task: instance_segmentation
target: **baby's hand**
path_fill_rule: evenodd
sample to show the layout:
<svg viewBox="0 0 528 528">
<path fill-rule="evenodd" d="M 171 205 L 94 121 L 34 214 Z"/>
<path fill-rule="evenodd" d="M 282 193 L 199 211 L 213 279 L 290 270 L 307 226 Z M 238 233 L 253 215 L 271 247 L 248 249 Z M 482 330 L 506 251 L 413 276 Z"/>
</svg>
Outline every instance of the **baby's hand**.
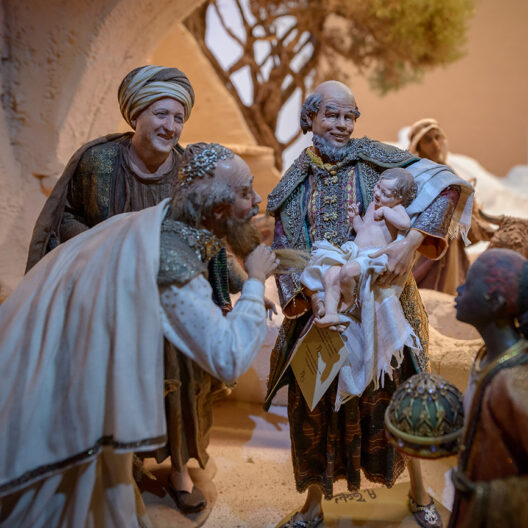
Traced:
<svg viewBox="0 0 528 528">
<path fill-rule="evenodd" d="M 357 203 L 351 203 L 353 204 L 349 204 L 348 209 L 347 208 L 349 218 L 352 219 L 357 216 L 359 215 L 359 208 Z"/>
<path fill-rule="evenodd" d="M 384 217 L 384 211 L 385 207 L 380 207 L 374 211 L 374 219 L 377 220 L 382 220 Z"/>
</svg>

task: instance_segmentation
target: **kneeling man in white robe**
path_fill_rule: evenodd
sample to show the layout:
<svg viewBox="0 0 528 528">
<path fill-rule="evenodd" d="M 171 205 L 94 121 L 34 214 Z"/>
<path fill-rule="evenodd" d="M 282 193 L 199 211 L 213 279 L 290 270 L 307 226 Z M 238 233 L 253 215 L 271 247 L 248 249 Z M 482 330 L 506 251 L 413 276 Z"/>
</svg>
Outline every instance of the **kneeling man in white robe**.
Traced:
<svg viewBox="0 0 528 528">
<path fill-rule="evenodd" d="M 132 453 L 150 450 L 163 445 L 167 437 L 163 396 L 163 336 L 214 377 L 229 383 L 248 369 L 266 335 L 266 312 L 263 301 L 265 280 L 277 266 L 275 254 L 260 244 L 250 222 L 261 199 L 252 189 L 252 177 L 246 164 L 229 150 L 216 144 L 200 144 L 188 147 L 173 200 L 139 212 L 121 214 L 111 218 L 54 249 L 34 267 L 0 307 L 0 455 L 0 527 L 135 527 L 149 524 L 146 516 L 139 520 L 140 500 L 135 497 L 132 473 Z M 225 236 L 232 250 L 244 258 L 248 278 L 235 308 L 225 317 L 211 299 L 212 291 L 207 278 L 207 261 L 223 247 Z"/>
</svg>

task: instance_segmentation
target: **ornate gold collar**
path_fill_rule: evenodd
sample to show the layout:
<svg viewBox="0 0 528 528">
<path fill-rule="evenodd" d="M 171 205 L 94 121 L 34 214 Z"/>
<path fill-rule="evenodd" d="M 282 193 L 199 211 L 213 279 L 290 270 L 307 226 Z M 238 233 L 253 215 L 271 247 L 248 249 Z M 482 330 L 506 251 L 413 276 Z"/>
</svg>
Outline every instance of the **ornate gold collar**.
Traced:
<svg viewBox="0 0 528 528">
<path fill-rule="evenodd" d="M 510 347 L 491 363 L 485 367 L 480 366 L 481 363 L 486 354 L 487 349 L 485 345 L 480 348 L 476 356 L 471 369 L 471 377 L 478 383 L 495 367 L 516 356 L 524 352 L 528 347 L 528 341 L 522 338 Z"/>
<path fill-rule="evenodd" d="M 341 167 L 350 162 L 350 161 L 347 157 L 341 161 L 336 163 L 324 163 L 321 158 L 321 157 L 317 155 L 314 151 L 313 147 L 307 147 L 306 151 L 312 163 L 319 168 L 321 168 L 333 175 L 338 171 Z"/>
</svg>

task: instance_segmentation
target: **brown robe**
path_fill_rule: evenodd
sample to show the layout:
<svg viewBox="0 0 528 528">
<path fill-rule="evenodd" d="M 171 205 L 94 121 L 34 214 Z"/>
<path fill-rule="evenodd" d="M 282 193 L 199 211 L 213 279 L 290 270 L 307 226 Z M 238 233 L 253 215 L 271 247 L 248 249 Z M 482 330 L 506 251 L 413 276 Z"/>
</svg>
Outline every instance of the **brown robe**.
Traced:
<svg viewBox="0 0 528 528">
<path fill-rule="evenodd" d="M 495 366 L 487 376 L 477 382 L 470 413 L 466 418 L 466 427 L 459 458 L 458 470 L 463 476 L 455 479 L 456 492 L 453 510 L 449 524 L 450 528 L 482 528 L 523 527 L 528 526 L 528 342 L 524 341 L 523 350 L 515 357 Z M 477 491 L 472 493 L 469 489 L 473 485 L 477 485 Z"/>
<path fill-rule="evenodd" d="M 456 295 L 456 290 L 465 280 L 470 263 L 463 239 L 459 236 L 450 240 L 445 254 L 439 260 L 432 260 L 422 255 L 418 255 L 412 269 L 412 273 L 419 288 L 431 289 L 452 295 Z M 474 203 L 472 212 L 471 225 L 468 235 L 471 244 L 483 241 L 489 241 L 494 231 L 492 227 L 482 219 L 478 211 L 478 204 Z"/>
</svg>

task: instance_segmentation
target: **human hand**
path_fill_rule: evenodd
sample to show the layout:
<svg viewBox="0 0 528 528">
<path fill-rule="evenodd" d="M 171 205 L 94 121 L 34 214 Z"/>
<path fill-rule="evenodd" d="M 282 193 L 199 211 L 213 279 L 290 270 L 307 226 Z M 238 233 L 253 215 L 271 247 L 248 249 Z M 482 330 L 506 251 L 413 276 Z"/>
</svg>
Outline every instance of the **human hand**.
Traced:
<svg viewBox="0 0 528 528">
<path fill-rule="evenodd" d="M 376 258 L 383 254 L 387 254 L 388 258 L 387 270 L 377 278 L 376 284 L 382 287 L 391 285 L 400 279 L 404 279 L 410 271 L 412 266 L 416 250 L 420 245 L 423 240 L 424 236 L 421 232 L 411 229 L 405 239 L 392 243 L 374 253 L 369 255 L 372 258 Z"/>
<path fill-rule="evenodd" d="M 244 263 L 249 278 L 255 278 L 265 283 L 266 278 L 270 276 L 277 267 L 279 262 L 274 252 L 269 247 L 264 244 L 260 244 L 249 254 Z"/>
<path fill-rule="evenodd" d="M 374 219 L 379 221 L 380 219 L 381 221 L 384 217 L 384 215 L 385 207 L 383 206 L 376 209 L 374 211 Z"/>
</svg>

